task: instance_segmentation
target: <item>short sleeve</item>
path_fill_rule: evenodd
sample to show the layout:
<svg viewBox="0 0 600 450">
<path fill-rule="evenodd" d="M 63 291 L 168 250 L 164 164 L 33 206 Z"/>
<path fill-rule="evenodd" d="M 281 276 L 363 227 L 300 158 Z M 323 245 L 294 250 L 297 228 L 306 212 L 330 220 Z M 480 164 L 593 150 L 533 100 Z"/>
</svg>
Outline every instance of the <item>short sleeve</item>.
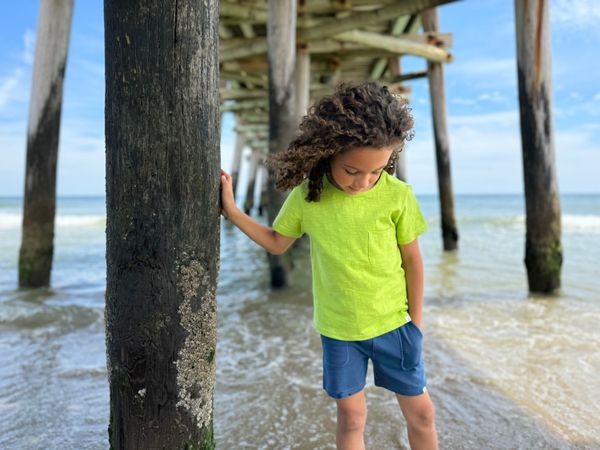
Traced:
<svg viewBox="0 0 600 450">
<path fill-rule="evenodd" d="M 420 210 L 418 203 L 414 194 L 412 188 L 408 187 L 406 194 L 402 212 L 396 225 L 397 241 L 399 245 L 403 245 L 408 244 L 416 239 L 421 234 L 425 232 L 427 228 L 426 223 Z"/>
<path fill-rule="evenodd" d="M 294 188 L 288 196 L 273 223 L 273 229 L 280 234 L 288 237 L 297 238 L 301 237 L 304 233 L 302 223 L 303 213 L 302 215 L 302 210 L 304 199 L 302 185 L 301 185 Z"/>
</svg>

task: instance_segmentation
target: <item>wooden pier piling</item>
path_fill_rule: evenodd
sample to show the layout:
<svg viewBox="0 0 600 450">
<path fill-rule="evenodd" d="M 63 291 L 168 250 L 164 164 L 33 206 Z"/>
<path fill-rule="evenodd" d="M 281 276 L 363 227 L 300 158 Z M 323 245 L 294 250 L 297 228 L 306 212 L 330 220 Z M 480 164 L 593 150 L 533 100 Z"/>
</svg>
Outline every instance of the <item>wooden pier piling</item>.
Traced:
<svg viewBox="0 0 600 450">
<path fill-rule="evenodd" d="M 552 118 L 551 57 L 549 22 L 549 0 L 515 0 L 515 7 L 517 43 L 517 59 L 524 182 L 526 206 L 526 237 L 525 260 L 530 291 L 547 293 L 555 291 L 561 284 L 562 249 L 561 240 L 561 214 L 555 165 L 553 122 Z"/>
<path fill-rule="evenodd" d="M 254 206 L 254 196 L 255 184 L 257 176 L 258 166 L 259 168 L 260 152 L 256 149 L 252 149 L 250 157 L 248 173 L 248 181 L 246 190 L 246 194 L 244 202 L 244 212 L 249 215 Z"/>
<path fill-rule="evenodd" d="M 268 0 L 268 18 L 267 31 L 268 53 L 269 91 L 269 153 L 274 153 L 286 149 L 291 140 L 297 124 L 297 114 L 295 106 L 295 87 L 294 83 L 296 50 L 296 0 Z M 283 287 L 288 284 L 287 275 L 288 268 L 281 256 L 269 255 L 271 274 L 271 283 L 273 287 Z M 285 199 L 285 195 L 275 189 L 274 173 L 271 173 L 268 185 L 268 200 L 267 211 L 269 223 L 273 222 Z"/>
<path fill-rule="evenodd" d="M 38 23 L 27 136 L 27 148 L 21 245 L 19 256 L 19 287 L 36 287 L 49 286 L 53 255 L 54 226 L 56 205 L 56 178 L 63 86 L 73 9 L 73 0 L 48 0 L 40 3 L 40 11 Z"/>
<path fill-rule="evenodd" d="M 239 177 L 239 173 L 241 165 L 242 154 L 246 141 L 242 133 L 236 132 L 236 136 L 234 145 L 234 149 L 232 157 L 232 167 L 231 172 L 233 188 L 233 192 L 235 193 L 237 188 L 237 184 Z"/>
<path fill-rule="evenodd" d="M 450 165 L 450 158 L 448 132 L 446 118 L 445 92 L 444 87 L 443 68 L 442 64 L 428 60 L 427 65 L 435 142 L 439 197 L 440 201 L 443 248 L 447 251 L 456 249 L 458 245 L 458 236 L 454 208 L 454 201 Z M 431 8 L 421 13 L 424 32 L 437 32 L 439 28 L 436 8 Z"/>
<path fill-rule="evenodd" d="M 213 394 L 215 379 L 216 318 L 216 289 L 219 260 L 220 198 L 219 123 L 218 0 L 143 1 L 143 8 L 136 2 L 105 0 L 106 95 L 107 279 L 105 319 L 110 401 L 109 444 L 112 449 L 214 449 L 213 428 Z"/>
</svg>

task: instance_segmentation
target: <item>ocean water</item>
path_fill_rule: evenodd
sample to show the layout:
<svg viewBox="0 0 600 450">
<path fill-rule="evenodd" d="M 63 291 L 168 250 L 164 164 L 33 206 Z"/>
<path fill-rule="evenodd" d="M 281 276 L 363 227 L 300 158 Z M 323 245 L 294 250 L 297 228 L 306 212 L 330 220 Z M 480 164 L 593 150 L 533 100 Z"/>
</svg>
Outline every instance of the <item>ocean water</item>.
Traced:
<svg viewBox="0 0 600 450">
<path fill-rule="evenodd" d="M 437 409 L 437 423 L 441 449 L 600 449 L 600 195 L 566 195 L 562 196 L 564 261 L 561 292 L 552 296 L 528 295 L 524 263 L 524 205 L 521 196 L 456 196 L 456 209 L 460 236 L 459 251 L 447 254 L 441 250 L 437 199 L 431 195 L 419 198 L 430 229 L 420 240 L 426 272 L 424 321 L 425 357 L 431 394 Z M 108 397 L 103 315 L 105 282 L 105 214 L 103 198 L 59 198 L 57 211 L 54 268 L 51 289 L 26 291 L 16 290 L 21 216 L 21 199 L 0 198 L 0 449 L 107 449 Z M 273 292 L 268 286 L 268 270 L 264 252 L 228 223 L 223 223 L 218 303 L 219 318 L 214 426 L 218 449 L 334 449 L 335 405 L 321 390 L 321 343 L 311 324 L 310 276 L 306 244 L 294 249 L 295 266 L 290 290 Z M 369 411 L 366 435 L 367 448 L 379 450 L 409 448 L 402 418 L 392 393 L 373 387 L 370 373 L 366 394 Z"/>
</svg>

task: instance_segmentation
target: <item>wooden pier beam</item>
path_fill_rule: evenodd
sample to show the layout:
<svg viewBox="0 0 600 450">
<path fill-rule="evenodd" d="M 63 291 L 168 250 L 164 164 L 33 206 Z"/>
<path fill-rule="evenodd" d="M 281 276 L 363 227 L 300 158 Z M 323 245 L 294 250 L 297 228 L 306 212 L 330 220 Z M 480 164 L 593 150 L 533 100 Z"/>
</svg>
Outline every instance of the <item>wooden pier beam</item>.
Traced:
<svg viewBox="0 0 600 450">
<path fill-rule="evenodd" d="M 429 61 L 439 63 L 452 61 L 452 56 L 443 49 L 434 45 L 417 42 L 411 39 L 386 35 L 378 33 L 368 32 L 357 30 L 351 30 L 333 36 L 333 39 L 344 42 L 350 42 L 363 45 L 367 47 L 384 50 L 399 54 L 408 54 L 425 58 Z"/>
<path fill-rule="evenodd" d="M 555 166 L 554 135 L 553 131 L 551 81 L 551 55 L 549 23 L 549 0 L 515 0 L 515 6 L 518 77 L 524 182 L 526 205 L 526 237 L 525 260 L 530 291 L 547 293 L 555 291 L 561 284 L 562 249 L 561 240 L 561 213 Z"/>
<path fill-rule="evenodd" d="M 456 0 L 406 0 L 386 5 L 373 11 L 355 12 L 350 17 L 344 18 L 335 18 L 322 21 L 318 25 L 308 28 L 299 31 L 298 38 L 299 42 L 303 43 L 316 40 L 320 40 L 329 37 L 351 30 L 388 21 L 390 17 L 398 17 L 403 15 L 414 14 L 437 5 L 451 2 Z"/>
<path fill-rule="evenodd" d="M 273 154 L 287 148 L 293 136 L 297 123 L 297 118 L 295 106 L 295 91 L 294 80 L 296 52 L 296 0 L 268 0 L 268 7 L 269 20 L 267 26 L 268 56 L 269 88 L 269 153 Z M 270 224 L 274 220 L 285 199 L 285 195 L 275 189 L 275 175 L 271 172 L 269 177 L 267 215 Z M 271 283 L 273 287 L 283 287 L 288 284 L 287 275 L 288 268 L 281 256 L 270 255 Z"/>
<path fill-rule="evenodd" d="M 215 379 L 216 317 L 216 290 L 219 261 L 220 197 L 219 119 L 218 0 L 182 0 L 176 1 L 146 0 L 142 3 L 104 0 L 104 12 L 106 63 L 106 97 L 105 120 L 106 140 L 107 242 L 106 336 L 110 398 L 109 447 L 115 449 L 214 449 L 213 428 L 213 395 Z"/>
<path fill-rule="evenodd" d="M 453 192 L 451 176 L 448 131 L 447 127 L 443 69 L 442 64 L 428 61 L 427 66 L 435 141 L 439 197 L 440 201 L 443 245 L 444 250 L 456 250 L 458 243 L 458 234 L 455 217 Z M 421 12 L 423 27 L 425 32 L 437 32 L 439 28 L 437 10 L 433 8 Z"/>
<path fill-rule="evenodd" d="M 38 23 L 27 136 L 27 148 L 21 246 L 19 256 L 19 287 L 38 287 L 49 286 L 53 255 L 54 226 L 56 203 L 56 177 L 63 85 L 73 10 L 73 0 L 50 0 L 41 2 Z"/>
</svg>

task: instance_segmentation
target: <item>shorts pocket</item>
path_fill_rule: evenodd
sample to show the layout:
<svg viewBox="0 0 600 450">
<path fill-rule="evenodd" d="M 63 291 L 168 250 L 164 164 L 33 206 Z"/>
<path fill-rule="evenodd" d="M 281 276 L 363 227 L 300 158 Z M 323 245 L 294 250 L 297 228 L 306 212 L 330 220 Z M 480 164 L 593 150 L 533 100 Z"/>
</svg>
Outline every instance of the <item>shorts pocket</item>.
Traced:
<svg viewBox="0 0 600 450">
<path fill-rule="evenodd" d="M 349 359 L 348 343 L 345 341 L 338 340 L 321 335 L 323 354 L 323 364 L 334 367 L 343 367 L 348 363 Z"/>
<path fill-rule="evenodd" d="M 414 369 L 421 363 L 422 351 L 422 343 L 423 335 L 416 325 L 411 320 L 397 330 L 402 350 L 402 368 L 406 370 Z"/>
</svg>

